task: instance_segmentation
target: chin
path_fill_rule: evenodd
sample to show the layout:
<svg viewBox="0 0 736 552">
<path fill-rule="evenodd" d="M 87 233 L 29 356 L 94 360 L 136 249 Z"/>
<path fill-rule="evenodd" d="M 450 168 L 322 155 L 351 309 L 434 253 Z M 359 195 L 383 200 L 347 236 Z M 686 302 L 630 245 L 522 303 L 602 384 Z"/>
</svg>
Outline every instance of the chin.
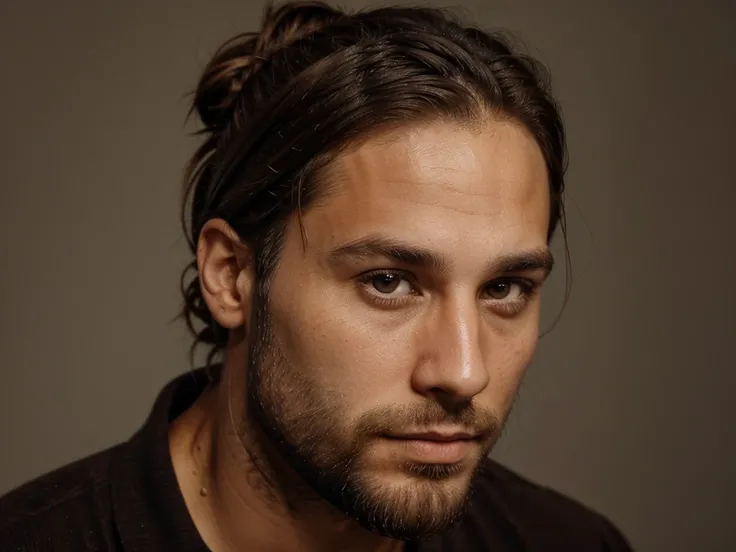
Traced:
<svg viewBox="0 0 736 552">
<path fill-rule="evenodd" d="M 434 479 L 409 475 L 399 480 L 378 476 L 364 479 L 359 499 L 351 502 L 353 507 L 349 513 L 368 529 L 388 537 L 400 539 L 413 540 L 446 531 L 464 514 L 468 493 L 469 485 L 454 478 Z"/>
<path fill-rule="evenodd" d="M 434 534 L 445 532 L 464 514 L 475 467 L 466 463 L 444 464 L 408 462 L 404 461 L 399 464 L 372 469 L 364 465 L 345 489 L 348 493 L 342 497 L 346 513 L 371 531 L 396 539 L 414 540 Z"/>
</svg>

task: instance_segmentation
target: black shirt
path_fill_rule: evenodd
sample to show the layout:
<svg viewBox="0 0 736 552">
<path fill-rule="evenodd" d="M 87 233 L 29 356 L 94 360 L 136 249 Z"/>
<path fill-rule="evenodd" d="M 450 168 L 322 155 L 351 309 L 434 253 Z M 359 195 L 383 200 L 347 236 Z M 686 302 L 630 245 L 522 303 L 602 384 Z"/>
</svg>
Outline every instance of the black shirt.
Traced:
<svg viewBox="0 0 736 552">
<path fill-rule="evenodd" d="M 207 548 L 196 530 L 178 486 L 168 446 L 168 424 L 192 404 L 209 380 L 202 370 L 178 377 L 162 390 L 145 424 L 129 441 L 61 468 L 24 485 L 0 499 L 0 552 L 74 551 L 125 552 L 207 552 Z M 490 459 L 473 490 L 468 516 L 447 533 L 406 547 L 421 552 L 490 550 L 496 552 L 583 551 L 629 552 L 630 548 L 623 536 L 608 520 L 576 502 L 553 491 L 531 483 Z"/>
</svg>

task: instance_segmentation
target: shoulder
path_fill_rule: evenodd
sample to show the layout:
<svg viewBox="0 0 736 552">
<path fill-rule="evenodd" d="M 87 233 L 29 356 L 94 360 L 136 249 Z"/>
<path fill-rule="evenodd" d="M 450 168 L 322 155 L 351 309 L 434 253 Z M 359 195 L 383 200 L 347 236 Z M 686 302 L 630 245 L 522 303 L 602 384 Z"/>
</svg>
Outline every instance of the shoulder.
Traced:
<svg viewBox="0 0 736 552">
<path fill-rule="evenodd" d="M 515 534 L 516 539 L 527 544 L 538 543 L 539 550 L 557 550 L 629 552 L 631 548 L 625 537 L 606 517 L 575 500 L 549 488 L 537 484 L 492 460 L 488 460 L 476 483 L 470 510 L 470 519 L 491 515 L 502 517 L 509 531 Z"/>
<path fill-rule="evenodd" d="M 110 473 L 111 461 L 118 446 L 84 458 L 41 476 L 11 491 L 0 499 L 0 551 L 15 549 L 26 550 L 36 550 L 41 543 L 53 543 L 53 550 L 72 550 L 97 540 L 106 529 L 106 520 L 110 520 Z M 82 536 L 86 540 L 75 543 L 75 536 Z M 57 542 L 62 537 L 65 545 L 57 547 Z"/>
</svg>

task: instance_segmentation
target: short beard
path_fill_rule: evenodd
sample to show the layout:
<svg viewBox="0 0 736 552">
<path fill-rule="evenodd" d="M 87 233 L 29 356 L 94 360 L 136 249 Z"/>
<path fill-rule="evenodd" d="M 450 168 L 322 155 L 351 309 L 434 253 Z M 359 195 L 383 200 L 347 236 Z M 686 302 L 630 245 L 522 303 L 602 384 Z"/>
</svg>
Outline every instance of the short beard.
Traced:
<svg viewBox="0 0 736 552">
<path fill-rule="evenodd" d="M 284 500 L 294 514 L 304 502 L 320 497 L 337 510 L 371 531 L 394 539 L 415 540 L 448 530 L 465 512 L 469 496 L 469 490 L 448 488 L 446 481 L 468 467 L 457 464 L 425 464 L 406 462 L 402 468 L 414 479 L 400 484 L 388 485 L 380 476 L 368 474 L 359 454 L 370 437 L 414 424 L 423 428 L 450 420 L 486 433 L 483 460 L 500 433 L 501 423 L 488 412 L 479 413 L 471 406 L 454 413 L 447 412 L 437 403 L 428 401 L 421 410 L 398 407 L 371 412 L 360 420 L 353 435 L 346 435 L 339 414 L 328 406 L 336 403 L 302 374 L 289 370 L 289 364 L 275 340 L 270 321 L 266 290 L 260 287 L 256 292 L 249 337 L 249 351 L 247 373 L 247 424 L 254 424 L 267 441 L 259 450 L 265 455 L 269 448 L 274 448 L 278 458 L 252 458 L 264 464 L 260 470 L 275 493 Z M 279 477 L 274 468 L 282 459 L 307 484 L 300 489 L 278 484 Z M 468 489 L 484 464 L 480 460 L 469 477 Z"/>
</svg>

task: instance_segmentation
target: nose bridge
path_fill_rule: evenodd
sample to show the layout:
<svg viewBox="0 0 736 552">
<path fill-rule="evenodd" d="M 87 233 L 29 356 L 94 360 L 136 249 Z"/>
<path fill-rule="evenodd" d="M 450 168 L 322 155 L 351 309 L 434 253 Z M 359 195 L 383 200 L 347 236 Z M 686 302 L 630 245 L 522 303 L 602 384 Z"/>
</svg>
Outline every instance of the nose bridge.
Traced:
<svg viewBox="0 0 736 552">
<path fill-rule="evenodd" d="M 430 325 L 426 338 L 428 342 L 428 348 L 431 352 L 423 366 L 417 368 L 422 373 L 418 379 L 424 392 L 435 392 L 440 390 L 458 400 L 467 400 L 478 394 L 487 386 L 489 379 L 483 356 L 480 313 L 474 300 L 470 298 L 463 298 L 459 296 L 445 298 L 436 310 L 434 323 Z"/>
<path fill-rule="evenodd" d="M 447 343 L 445 351 L 450 355 L 443 363 L 451 370 L 454 364 L 457 375 L 461 380 L 466 380 L 472 377 L 474 370 L 477 370 L 477 365 L 481 359 L 479 353 L 477 314 L 466 305 L 462 305 L 457 302 L 447 308 L 446 323 L 449 330 L 447 337 L 451 343 Z"/>
</svg>

